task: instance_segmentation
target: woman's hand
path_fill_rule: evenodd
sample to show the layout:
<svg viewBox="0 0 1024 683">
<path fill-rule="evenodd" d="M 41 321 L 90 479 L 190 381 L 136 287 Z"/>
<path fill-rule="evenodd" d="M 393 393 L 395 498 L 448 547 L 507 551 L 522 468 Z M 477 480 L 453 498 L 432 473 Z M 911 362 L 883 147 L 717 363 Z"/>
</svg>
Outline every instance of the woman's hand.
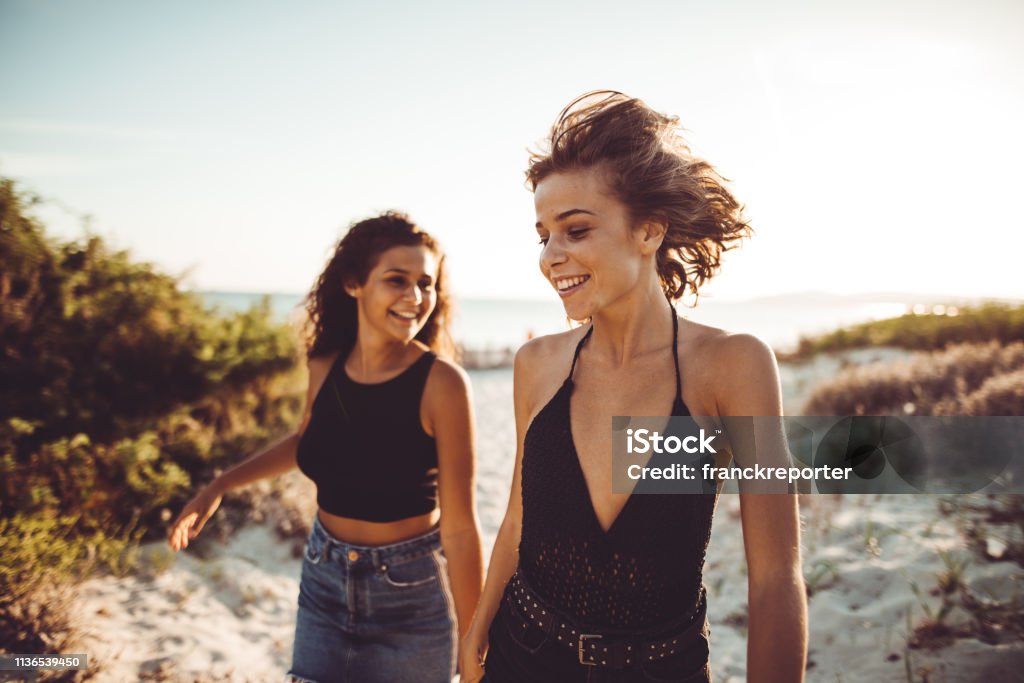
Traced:
<svg viewBox="0 0 1024 683">
<path fill-rule="evenodd" d="M 222 493 L 214 481 L 205 487 L 193 498 L 187 503 L 171 527 L 168 536 L 168 543 L 175 552 L 187 547 L 190 539 L 195 538 L 202 529 L 207 521 L 218 508 L 222 499 Z"/>
<path fill-rule="evenodd" d="M 461 683 L 476 683 L 482 679 L 484 672 L 482 664 L 488 648 L 486 633 L 480 633 L 475 620 L 460 645 L 460 655 L 459 670 Z"/>
</svg>

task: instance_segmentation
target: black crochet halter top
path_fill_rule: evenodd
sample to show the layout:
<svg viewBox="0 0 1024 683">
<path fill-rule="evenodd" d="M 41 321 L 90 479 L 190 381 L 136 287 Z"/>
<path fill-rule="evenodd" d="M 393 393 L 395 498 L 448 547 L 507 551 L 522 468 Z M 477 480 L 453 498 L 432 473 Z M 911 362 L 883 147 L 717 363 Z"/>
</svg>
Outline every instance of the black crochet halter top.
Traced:
<svg viewBox="0 0 1024 683">
<path fill-rule="evenodd" d="M 531 588 L 550 606 L 577 620 L 579 624 L 597 628 L 646 628 L 674 621 L 697 609 L 702 588 L 702 572 L 718 492 L 699 494 L 632 494 L 608 531 L 602 529 L 594 511 L 571 433 L 570 400 L 573 389 L 573 373 L 581 350 L 593 331 L 592 326 L 576 347 L 569 376 L 545 407 L 535 416 L 525 436 L 522 469 L 522 526 L 518 569 Z M 681 394 L 677 346 L 678 322 L 673 309 L 673 354 L 675 362 L 676 392 L 671 415 L 690 416 Z"/>
</svg>

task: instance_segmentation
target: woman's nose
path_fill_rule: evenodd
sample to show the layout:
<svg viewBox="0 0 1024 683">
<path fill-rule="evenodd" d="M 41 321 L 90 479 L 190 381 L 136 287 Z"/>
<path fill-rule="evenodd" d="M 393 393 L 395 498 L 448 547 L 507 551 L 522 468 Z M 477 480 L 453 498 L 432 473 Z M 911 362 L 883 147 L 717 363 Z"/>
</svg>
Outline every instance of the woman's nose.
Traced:
<svg viewBox="0 0 1024 683">
<path fill-rule="evenodd" d="M 423 296 L 419 286 L 414 283 L 411 287 L 407 289 L 405 294 L 405 298 L 410 299 L 414 301 L 417 306 L 422 302 Z"/>
<path fill-rule="evenodd" d="M 541 252 L 540 259 L 541 270 L 546 271 L 556 265 L 563 263 L 566 259 L 566 255 L 564 250 L 558 240 L 551 238 L 544 246 Z"/>
</svg>

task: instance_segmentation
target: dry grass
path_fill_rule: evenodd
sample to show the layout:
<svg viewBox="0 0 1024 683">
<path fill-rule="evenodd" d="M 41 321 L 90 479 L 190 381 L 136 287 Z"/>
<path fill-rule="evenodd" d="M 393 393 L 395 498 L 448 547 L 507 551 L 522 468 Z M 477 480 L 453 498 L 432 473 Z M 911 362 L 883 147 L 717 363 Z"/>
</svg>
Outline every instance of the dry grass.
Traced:
<svg viewBox="0 0 1024 683">
<path fill-rule="evenodd" d="M 1024 341 L 1005 345 L 995 342 L 979 344 L 964 344 L 951 346 L 942 351 L 921 353 L 906 361 L 874 364 L 847 368 L 813 390 L 803 410 L 805 414 L 830 415 L 1024 415 Z"/>
<path fill-rule="evenodd" d="M 72 617 L 75 595 L 72 583 L 67 580 L 56 583 L 38 585 L 28 593 L 15 599 L 11 596 L 0 597 L 0 653 L 12 654 L 63 653 L 82 653 L 86 651 L 81 643 L 79 634 L 83 632 L 83 626 Z M 85 671 L 64 671 L 42 672 L 38 680 L 55 681 L 87 681 L 104 672 L 101 663 L 90 660 Z"/>
</svg>

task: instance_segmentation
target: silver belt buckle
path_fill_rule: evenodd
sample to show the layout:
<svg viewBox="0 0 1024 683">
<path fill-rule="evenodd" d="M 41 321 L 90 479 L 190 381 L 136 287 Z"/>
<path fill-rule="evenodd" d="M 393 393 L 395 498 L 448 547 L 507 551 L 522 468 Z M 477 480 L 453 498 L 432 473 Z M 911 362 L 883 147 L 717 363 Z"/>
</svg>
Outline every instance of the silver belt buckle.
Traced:
<svg viewBox="0 0 1024 683">
<path fill-rule="evenodd" d="M 578 659 L 580 664 L 590 666 L 596 666 L 598 662 L 590 662 L 584 661 L 584 644 L 585 640 L 594 639 L 600 639 L 604 636 L 597 634 L 588 634 L 582 633 L 579 635 L 578 646 Z"/>
</svg>

